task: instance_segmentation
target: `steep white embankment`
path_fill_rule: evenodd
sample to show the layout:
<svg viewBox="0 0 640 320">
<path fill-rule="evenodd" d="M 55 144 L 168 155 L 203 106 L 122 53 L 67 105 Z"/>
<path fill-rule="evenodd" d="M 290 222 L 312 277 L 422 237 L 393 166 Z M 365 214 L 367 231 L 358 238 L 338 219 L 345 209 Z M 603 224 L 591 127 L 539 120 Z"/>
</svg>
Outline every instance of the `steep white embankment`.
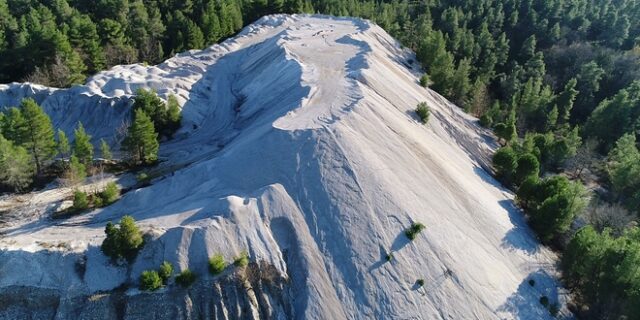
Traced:
<svg viewBox="0 0 640 320">
<path fill-rule="evenodd" d="M 56 204 L 29 201 L 13 210 L 40 210 L 39 218 L 14 222 L 2 229 L 0 261 L 0 288 L 19 286 L 59 289 L 69 297 L 113 289 L 126 282 L 134 283 L 142 270 L 156 267 L 164 260 L 173 261 L 179 269 L 190 268 L 208 280 L 206 257 L 220 251 L 229 259 L 246 248 L 254 261 L 265 261 L 290 277 L 286 298 L 292 310 L 278 314 L 303 318 L 409 318 L 436 319 L 551 318 L 537 300 L 545 294 L 554 302 L 565 298 L 554 277 L 554 255 L 540 246 L 513 205 L 511 196 L 484 169 L 496 142 L 470 117 L 438 95 L 417 85 L 418 69 L 412 55 L 380 28 L 366 21 L 315 16 L 268 16 L 246 28 L 239 36 L 206 50 L 183 53 L 155 67 L 120 66 L 94 76 L 86 85 L 37 96 L 57 124 L 71 131 L 73 121 L 82 120 L 96 136 L 110 136 L 120 122 L 128 117 L 129 95 L 138 87 L 156 88 L 162 96 L 177 94 L 183 104 L 184 125 L 176 139 L 162 144 L 163 168 L 170 172 L 150 186 L 129 192 L 113 206 L 62 221 L 47 220 L 48 209 Z M 104 223 L 130 213 L 153 237 L 130 269 L 110 266 L 97 247 L 102 242 Z M 29 85 L 0 87 L 0 102 L 41 91 L 48 89 Z M 412 111 L 421 100 L 428 103 L 433 114 L 428 125 L 421 125 Z M 413 221 L 426 224 L 426 229 L 411 243 L 402 233 Z M 43 250 L 41 243 L 64 243 L 67 249 Z M 78 259 L 85 261 L 83 273 L 73 269 Z M 425 287 L 416 287 L 416 279 L 425 279 Z M 385 262 L 386 253 L 393 252 L 393 261 Z M 136 300 L 136 290 L 130 290 L 128 299 Z M 140 313 L 125 312 L 125 316 L 140 317 Z"/>
</svg>

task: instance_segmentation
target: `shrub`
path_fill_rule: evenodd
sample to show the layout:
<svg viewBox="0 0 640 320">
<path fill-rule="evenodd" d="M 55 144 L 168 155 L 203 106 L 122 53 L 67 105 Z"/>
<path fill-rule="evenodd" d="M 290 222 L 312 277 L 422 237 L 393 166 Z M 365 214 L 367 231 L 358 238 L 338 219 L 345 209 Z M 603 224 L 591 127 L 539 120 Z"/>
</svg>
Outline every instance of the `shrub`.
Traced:
<svg viewBox="0 0 640 320">
<path fill-rule="evenodd" d="M 234 259 L 234 265 L 238 267 L 243 267 L 247 266 L 249 262 L 249 258 L 248 253 L 247 251 L 242 251 L 241 254 Z"/>
<path fill-rule="evenodd" d="M 104 205 L 108 205 L 111 204 L 117 200 L 119 196 L 119 191 L 117 186 L 115 182 L 109 182 L 106 187 L 104 191 L 101 192 L 100 196 Z"/>
<path fill-rule="evenodd" d="M 535 281 L 534 279 L 530 279 L 528 282 L 531 287 L 535 286 Z"/>
<path fill-rule="evenodd" d="M 422 102 L 417 105 L 417 106 L 415 110 L 422 123 L 425 124 L 428 122 L 430 115 L 430 110 L 426 103 L 427 102 Z"/>
<path fill-rule="evenodd" d="M 91 196 L 92 200 L 93 206 L 98 207 L 102 207 L 104 206 L 104 202 L 102 197 L 98 194 L 95 194 Z"/>
<path fill-rule="evenodd" d="M 223 272 L 226 267 L 226 263 L 222 254 L 217 254 L 215 255 L 209 259 L 209 270 L 211 274 L 216 275 L 217 275 Z"/>
<path fill-rule="evenodd" d="M 522 155 L 518 158 L 516 168 L 514 174 L 514 179 L 516 184 L 519 185 L 527 179 L 528 177 L 533 176 L 537 177 L 539 174 L 540 165 L 538 159 L 532 153 L 527 153 Z"/>
<path fill-rule="evenodd" d="M 160 277 L 162 280 L 163 284 L 166 284 L 172 275 L 173 273 L 173 267 L 171 263 L 167 261 L 164 261 L 160 266 L 158 273 Z"/>
<path fill-rule="evenodd" d="M 186 288 L 190 287 L 195 281 L 196 280 L 196 276 L 193 272 L 188 269 L 187 269 L 183 271 L 177 276 L 176 277 L 176 283 L 177 283 L 183 287 Z"/>
<path fill-rule="evenodd" d="M 540 304 L 544 306 L 546 308 L 550 307 L 549 306 L 549 300 L 547 296 L 542 296 L 539 300 Z"/>
<path fill-rule="evenodd" d="M 493 165 L 496 171 L 496 174 L 502 181 L 507 183 L 511 181 L 517 167 L 517 163 L 518 159 L 516 152 L 510 147 L 502 147 L 495 153 L 492 159 Z"/>
<path fill-rule="evenodd" d="M 421 232 L 425 227 L 423 224 L 419 223 L 412 223 L 412 225 L 405 231 L 405 235 L 411 240 L 414 240 L 417 236 L 417 234 Z"/>
<path fill-rule="evenodd" d="M 424 279 L 419 279 L 416 281 L 416 285 L 419 287 L 423 287 L 425 283 Z"/>
<path fill-rule="evenodd" d="M 73 208 L 76 210 L 83 210 L 88 208 L 89 204 L 88 198 L 86 193 L 75 189 L 74 193 L 73 204 Z"/>
<path fill-rule="evenodd" d="M 162 287 L 163 282 L 157 271 L 148 270 L 141 273 L 140 279 L 140 289 L 147 291 L 154 291 Z"/>
<path fill-rule="evenodd" d="M 425 73 L 420 79 L 420 84 L 421 86 L 426 88 L 429 84 L 430 82 L 429 75 Z"/>
<path fill-rule="evenodd" d="M 493 120 L 489 114 L 485 113 L 479 119 L 479 121 L 480 125 L 486 128 L 490 127 L 493 123 Z"/>
<path fill-rule="evenodd" d="M 145 184 L 149 182 L 150 182 L 150 178 L 148 174 L 144 172 L 141 172 L 136 176 L 137 182 L 141 184 Z"/>
<path fill-rule="evenodd" d="M 119 227 L 109 222 L 107 224 L 105 228 L 106 237 L 101 246 L 102 251 L 108 256 L 114 259 L 124 258 L 130 261 L 136 256 L 143 243 L 142 233 L 135 224 L 135 220 L 130 216 L 126 215 L 120 221 Z"/>
<path fill-rule="evenodd" d="M 387 253 L 389 254 L 386 254 L 385 259 L 388 263 L 389 262 L 393 260 L 393 255 L 392 253 Z"/>
</svg>

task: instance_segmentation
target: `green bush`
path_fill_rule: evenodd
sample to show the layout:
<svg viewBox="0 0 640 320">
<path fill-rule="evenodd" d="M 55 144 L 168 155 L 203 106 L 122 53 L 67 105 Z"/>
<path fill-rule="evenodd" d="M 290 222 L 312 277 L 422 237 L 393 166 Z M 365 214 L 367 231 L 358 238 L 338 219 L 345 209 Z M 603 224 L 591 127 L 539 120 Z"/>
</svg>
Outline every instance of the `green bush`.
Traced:
<svg viewBox="0 0 640 320">
<path fill-rule="evenodd" d="M 420 84 L 421 86 L 426 88 L 429 84 L 430 81 L 429 76 L 429 75 L 425 73 L 420 79 Z"/>
<path fill-rule="evenodd" d="M 528 282 L 531 287 L 535 286 L 535 281 L 534 279 L 530 279 Z"/>
<path fill-rule="evenodd" d="M 177 276 L 176 277 L 176 283 L 180 285 L 185 288 L 187 288 L 191 286 L 196 280 L 196 276 L 193 272 L 188 269 L 187 269 L 183 271 Z"/>
<path fill-rule="evenodd" d="M 134 259 L 143 244 L 143 240 L 142 233 L 135 224 L 135 220 L 130 216 L 126 215 L 120 221 L 119 226 L 116 226 L 110 222 L 108 222 L 105 228 L 106 237 L 101 246 L 102 251 L 108 256 L 114 259 L 124 258 L 130 261 Z"/>
<path fill-rule="evenodd" d="M 389 262 L 393 260 L 393 255 L 392 253 L 388 253 L 385 257 L 385 259 L 388 263 Z"/>
<path fill-rule="evenodd" d="M 425 227 L 423 224 L 419 223 L 412 223 L 412 224 L 405 232 L 405 234 L 410 240 L 414 240 L 417 236 Z"/>
<path fill-rule="evenodd" d="M 480 125 L 486 128 L 488 128 L 493 124 L 493 120 L 489 114 L 485 113 L 479 119 L 479 121 Z"/>
<path fill-rule="evenodd" d="M 102 198 L 103 202 L 104 205 L 108 205 L 114 203 L 118 198 L 120 194 L 119 190 L 115 182 L 109 182 L 106 187 L 104 191 L 101 192 L 100 197 Z"/>
<path fill-rule="evenodd" d="M 430 114 L 430 110 L 426 102 L 422 102 L 417 105 L 417 106 L 415 110 L 422 123 L 425 124 L 429 121 Z"/>
<path fill-rule="evenodd" d="M 138 183 L 143 184 L 150 182 L 150 177 L 147 173 L 143 172 L 140 172 L 136 177 Z"/>
<path fill-rule="evenodd" d="M 209 259 L 209 270 L 211 274 L 216 275 L 217 275 L 223 272 L 226 267 L 226 263 L 222 254 L 217 254 L 215 255 Z"/>
<path fill-rule="evenodd" d="M 157 271 L 151 270 L 147 270 L 142 273 L 140 277 L 140 289 L 147 291 L 154 291 L 162 287 L 163 282 Z"/>
<path fill-rule="evenodd" d="M 419 279 L 416 281 L 416 285 L 419 287 L 423 287 L 425 283 L 424 279 Z"/>
<path fill-rule="evenodd" d="M 104 202 L 102 197 L 98 194 L 93 194 L 95 195 L 92 195 L 91 199 L 94 207 L 102 207 L 104 206 Z"/>
<path fill-rule="evenodd" d="M 89 204 L 87 193 L 77 190 L 74 193 L 73 204 L 73 208 L 76 210 L 83 210 L 88 208 Z"/>
<path fill-rule="evenodd" d="M 158 273 L 160 277 L 162 280 L 163 284 L 166 284 L 171 277 L 173 273 L 173 266 L 170 262 L 166 261 L 164 261 L 160 266 Z"/>
<path fill-rule="evenodd" d="M 241 254 L 234 259 L 234 265 L 238 267 L 242 267 L 247 266 L 249 262 L 249 258 L 248 253 L 247 251 L 242 251 Z"/>
<path fill-rule="evenodd" d="M 514 150 L 510 147 L 502 147 L 495 153 L 492 159 L 493 165 L 496 171 L 497 177 L 506 183 L 510 183 L 515 172 L 517 167 L 518 161 L 518 156 Z"/>
</svg>

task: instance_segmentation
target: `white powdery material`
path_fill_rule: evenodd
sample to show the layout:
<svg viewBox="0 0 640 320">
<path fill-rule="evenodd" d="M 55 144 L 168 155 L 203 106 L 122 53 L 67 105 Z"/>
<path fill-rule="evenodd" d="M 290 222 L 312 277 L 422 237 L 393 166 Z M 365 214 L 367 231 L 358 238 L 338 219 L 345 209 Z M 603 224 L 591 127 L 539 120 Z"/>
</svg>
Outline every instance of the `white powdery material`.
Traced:
<svg viewBox="0 0 640 320">
<path fill-rule="evenodd" d="M 414 56 L 378 26 L 363 20 L 322 16 L 270 15 L 245 28 L 237 37 L 204 50 L 182 53 L 157 66 L 118 66 L 93 76 L 85 86 L 55 90 L 33 85 L 14 84 L 0 87 L 0 104 L 15 103 L 23 96 L 34 96 L 64 131 L 71 131 L 76 121 L 83 121 L 89 132 L 116 143 L 112 131 L 129 115 L 131 96 L 137 88 L 154 88 L 165 99 L 171 94 L 179 97 L 184 117 L 183 127 L 174 140 L 162 143 L 161 177 L 148 187 L 131 191 L 114 205 L 62 221 L 43 220 L 58 198 L 15 209 L 43 211 L 1 230 L 0 276 L 0 285 L 56 286 L 64 291 L 69 285 L 84 293 L 116 287 L 127 280 L 125 271 L 108 266 L 96 247 L 102 242 L 105 223 L 130 213 L 153 236 L 129 271 L 129 281 L 135 282 L 142 270 L 155 268 L 165 259 L 182 269 L 187 267 L 207 277 L 207 257 L 219 252 L 229 260 L 246 249 L 253 260 L 266 260 L 289 275 L 295 315 L 304 318 L 342 318 L 491 319 L 506 318 L 537 319 L 552 318 L 537 300 L 543 295 L 562 303 L 566 294 L 554 278 L 555 255 L 540 245 L 512 201 L 513 196 L 485 171 L 496 144 L 488 132 L 478 126 L 477 121 L 432 91 L 418 86 L 419 69 Z M 34 242 L 68 242 L 72 254 L 61 250 L 43 255 Z M 85 254 L 87 261 L 83 280 L 62 262 Z M 412 110 L 423 100 L 431 107 L 432 117 L 427 125 L 420 124 Z M 427 228 L 411 243 L 403 233 L 412 222 L 422 222 Z M 34 271 L 57 277 L 58 282 L 36 279 Z M 25 270 L 19 257 L 30 260 L 37 268 Z M 425 287 L 416 287 L 416 279 L 424 279 Z M 394 260 L 386 263 L 385 256 L 392 251 Z M 25 197 L 37 199 L 39 191 Z M 13 201 L 0 198 L 0 205 Z"/>
</svg>

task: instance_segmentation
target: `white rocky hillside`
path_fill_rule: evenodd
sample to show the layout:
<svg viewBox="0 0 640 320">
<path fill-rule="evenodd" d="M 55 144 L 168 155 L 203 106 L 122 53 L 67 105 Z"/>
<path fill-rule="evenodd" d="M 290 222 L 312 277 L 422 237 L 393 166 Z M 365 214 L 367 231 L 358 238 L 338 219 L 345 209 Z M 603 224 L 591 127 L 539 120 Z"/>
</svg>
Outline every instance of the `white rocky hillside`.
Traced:
<svg viewBox="0 0 640 320">
<path fill-rule="evenodd" d="M 182 53 L 157 66 L 132 65 L 115 67 L 91 78 L 84 86 L 58 90 L 30 84 L 0 85 L 0 106 L 16 105 L 24 96 L 34 96 L 51 116 L 55 125 L 70 133 L 79 119 L 96 140 L 105 136 L 116 148 L 118 127 L 130 116 L 131 96 L 137 88 L 154 88 L 163 97 L 178 95 L 185 121 L 175 139 L 161 144 L 161 163 L 150 186 L 126 192 L 121 200 L 111 206 L 67 219 L 51 219 L 51 215 L 70 192 L 54 185 L 45 190 L 18 196 L 0 197 L 0 319 L 19 318 L 91 319 L 116 317 L 129 319 L 148 318 L 182 319 L 203 318 L 391 319 L 544 319 L 552 316 L 538 301 L 543 295 L 562 306 L 566 295 L 555 279 L 556 256 L 539 243 L 512 202 L 513 196 L 486 172 L 496 144 L 488 131 L 479 127 L 474 119 L 436 93 L 418 86 L 419 69 L 411 53 L 379 27 L 365 20 L 314 16 L 268 16 L 245 28 L 238 36 L 207 49 Z M 116 221 L 130 213 L 150 236 L 133 265 L 112 266 L 99 250 L 106 221 Z M 188 290 L 171 285 L 155 293 L 142 293 L 135 288 L 141 271 L 157 268 L 164 259 L 172 262 L 178 270 L 189 268 L 199 275 L 195 286 Z M 230 272 L 214 279 L 207 271 L 207 258 L 220 251 L 229 260 L 246 248 L 257 270 L 269 270 L 270 281 L 251 281 Z M 413 109 L 424 100 L 433 112 L 427 125 L 420 124 Z M 411 242 L 403 232 L 415 221 L 427 227 Z M 113 177 L 124 186 L 131 186 L 131 175 Z M 392 262 L 385 261 L 386 253 L 393 253 Z M 417 279 L 424 279 L 424 287 L 416 285 Z"/>
</svg>

